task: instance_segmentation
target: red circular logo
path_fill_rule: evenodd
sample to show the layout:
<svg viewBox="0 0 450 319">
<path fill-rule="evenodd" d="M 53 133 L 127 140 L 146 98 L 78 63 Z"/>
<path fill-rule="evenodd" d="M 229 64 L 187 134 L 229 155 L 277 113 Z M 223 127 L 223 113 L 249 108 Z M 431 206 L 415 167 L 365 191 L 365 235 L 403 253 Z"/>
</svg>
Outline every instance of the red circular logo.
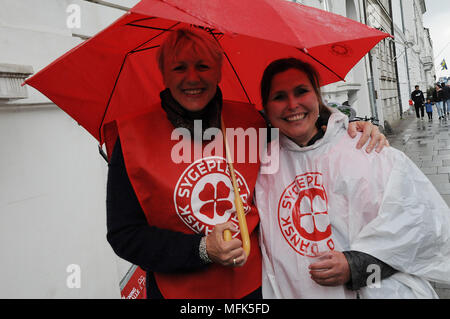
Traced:
<svg viewBox="0 0 450 319">
<path fill-rule="evenodd" d="M 227 163 L 225 159 L 221 157 L 208 157 L 197 160 L 187 167 L 179 179 L 174 191 L 174 201 L 177 214 L 182 221 L 191 229 L 197 233 L 203 233 L 207 235 L 211 232 L 215 225 L 226 222 L 230 220 L 237 226 L 239 222 L 235 213 L 234 194 Z M 240 193 L 244 208 L 245 213 L 250 212 L 250 207 L 247 203 L 250 193 L 249 189 L 245 180 L 239 172 L 235 169 L 235 173 L 238 184 L 240 188 Z M 235 236 L 239 235 L 239 232 L 233 235 Z"/>
<path fill-rule="evenodd" d="M 327 201 L 325 191 L 320 188 L 312 188 L 301 191 L 299 194 L 293 209 L 292 216 L 294 225 L 299 234 L 304 238 L 311 241 L 320 241 L 330 237 L 331 233 L 331 224 L 330 226 L 327 210 Z"/>
<path fill-rule="evenodd" d="M 342 57 L 350 55 L 352 51 L 351 50 L 346 44 L 338 43 L 337 44 L 333 44 L 331 47 L 331 53 L 336 56 L 340 56 Z"/>
<path fill-rule="evenodd" d="M 325 190 L 323 186 L 322 177 L 322 173 L 307 173 L 302 175 L 297 176 L 294 181 L 286 188 L 280 198 L 278 209 L 278 220 L 281 232 L 287 242 L 297 253 L 307 256 L 313 256 L 320 252 L 334 249 L 334 243 L 332 239 L 332 230 L 328 214 L 328 202 Z"/>
</svg>

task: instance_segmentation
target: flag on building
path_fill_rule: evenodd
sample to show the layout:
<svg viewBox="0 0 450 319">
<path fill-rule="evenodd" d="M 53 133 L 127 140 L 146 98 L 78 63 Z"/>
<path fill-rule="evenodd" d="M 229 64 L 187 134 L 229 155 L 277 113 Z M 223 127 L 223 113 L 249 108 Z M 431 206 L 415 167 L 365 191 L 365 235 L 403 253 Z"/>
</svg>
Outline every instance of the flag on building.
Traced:
<svg viewBox="0 0 450 319">
<path fill-rule="evenodd" d="M 448 70 L 448 67 L 447 67 L 445 59 L 443 59 L 441 63 L 441 64 L 442 69 L 440 70 Z"/>
</svg>

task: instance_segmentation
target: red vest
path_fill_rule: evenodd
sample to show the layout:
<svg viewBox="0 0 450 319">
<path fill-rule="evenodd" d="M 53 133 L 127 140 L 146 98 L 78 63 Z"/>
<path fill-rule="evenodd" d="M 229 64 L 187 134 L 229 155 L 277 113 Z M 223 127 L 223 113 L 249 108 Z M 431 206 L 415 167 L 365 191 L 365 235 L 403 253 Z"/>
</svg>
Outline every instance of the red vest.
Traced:
<svg viewBox="0 0 450 319">
<path fill-rule="evenodd" d="M 196 143 L 189 139 L 188 144 L 191 154 L 191 161 L 176 164 L 173 159 L 188 154 L 186 150 L 180 151 L 180 139 L 170 140 L 174 127 L 167 119 L 166 114 L 159 105 L 153 111 L 136 117 L 118 122 L 118 128 L 127 172 L 147 219 L 149 225 L 189 234 L 208 234 L 216 224 L 232 220 L 238 223 L 234 208 L 234 195 L 227 165 L 224 148 L 222 155 L 208 149 L 209 141 Z M 256 163 L 250 163 L 248 155 L 244 163 L 239 163 L 235 156 L 234 166 L 246 215 L 251 242 L 251 252 L 246 264 L 242 267 L 225 267 L 214 263 L 204 270 L 179 274 L 154 273 L 159 289 L 165 298 L 241 298 L 261 286 L 261 256 L 256 229 L 259 222 L 257 210 L 253 203 L 254 188 L 259 169 L 259 155 Z M 224 101 L 222 115 L 227 128 L 257 129 L 266 127 L 262 118 L 254 108 L 247 104 Z M 196 160 L 193 154 L 201 150 L 203 155 Z M 245 144 L 246 154 L 250 145 Z"/>
</svg>

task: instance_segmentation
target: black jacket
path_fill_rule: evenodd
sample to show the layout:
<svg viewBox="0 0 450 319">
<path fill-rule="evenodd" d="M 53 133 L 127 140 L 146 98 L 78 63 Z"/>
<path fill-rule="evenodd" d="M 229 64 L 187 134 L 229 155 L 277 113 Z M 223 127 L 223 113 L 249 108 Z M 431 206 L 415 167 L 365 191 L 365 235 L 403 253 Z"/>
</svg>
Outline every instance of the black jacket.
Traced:
<svg viewBox="0 0 450 319">
<path fill-rule="evenodd" d="M 414 103 L 414 104 L 418 106 L 423 105 L 425 100 L 423 92 L 420 90 L 414 90 L 411 94 L 411 99 Z"/>
<path fill-rule="evenodd" d="M 153 272 L 169 273 L 194 271 L 207 267 L 198 254 L 201 235 L 191 235 L 158 228 L 149 225 L 132 186 L 126 170 L 119 138 L 115 145 L 109 164 L 107 187 L 107 240 L 117 255 L 133 264 L 140 266 L 146 273 L 146 283 L 147 297 L 151 299 L 162 299 L 163 297 L 158 288 L 154 277 Z"/>
<path fill-rule="evenodd" d="M 443 89 L 442 89 L 438 91 L 436 90 L 434 91 L 433 98 L 434 102 L 440 102 L 445 100 L 444 98 L 444 94 L 445 94 Z"/>
<path fill-rule="evenodd" d="M 450 98 L 450 86 L 447 85 L 442 88 L 444 94 L 443 95 L 443 99 L 445 100 L 449 100 Z"/>
<path fill-rule="evenodd" d="M 158 228 L 149 225 L 126 172 L 120 141 L 118 140 L 114 148 L 109 164 L 107 188 L 107 239 L 113 249 L 118 256 L 144 269 L 159 272 L 171 272 L 197 270 L 206 266 L 200 258 L 198 249 L 202 235 L 191 235 Z"/>
</svg>

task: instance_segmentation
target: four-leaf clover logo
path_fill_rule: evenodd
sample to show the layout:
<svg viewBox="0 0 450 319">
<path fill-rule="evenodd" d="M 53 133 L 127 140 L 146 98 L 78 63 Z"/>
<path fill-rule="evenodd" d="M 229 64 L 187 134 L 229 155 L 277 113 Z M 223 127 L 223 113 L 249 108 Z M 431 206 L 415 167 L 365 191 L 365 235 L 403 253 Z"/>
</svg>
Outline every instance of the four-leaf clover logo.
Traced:
<svg viewBox="0 0 450 319">
<path fill-rule="evenodd" d="M 233 203 L 229 200 L 228 200 L 231 189 L 222 181 L 219 181 L 215 186 L 209 182 L 205 184 L 204 188 L 199 194 L 199 199 L 204 203 L 200 209 L 200 213 L 203 214 L 212 219 L 215 215 L 223 216 L 227 210 L 233 209 Z"/>
</svg>

